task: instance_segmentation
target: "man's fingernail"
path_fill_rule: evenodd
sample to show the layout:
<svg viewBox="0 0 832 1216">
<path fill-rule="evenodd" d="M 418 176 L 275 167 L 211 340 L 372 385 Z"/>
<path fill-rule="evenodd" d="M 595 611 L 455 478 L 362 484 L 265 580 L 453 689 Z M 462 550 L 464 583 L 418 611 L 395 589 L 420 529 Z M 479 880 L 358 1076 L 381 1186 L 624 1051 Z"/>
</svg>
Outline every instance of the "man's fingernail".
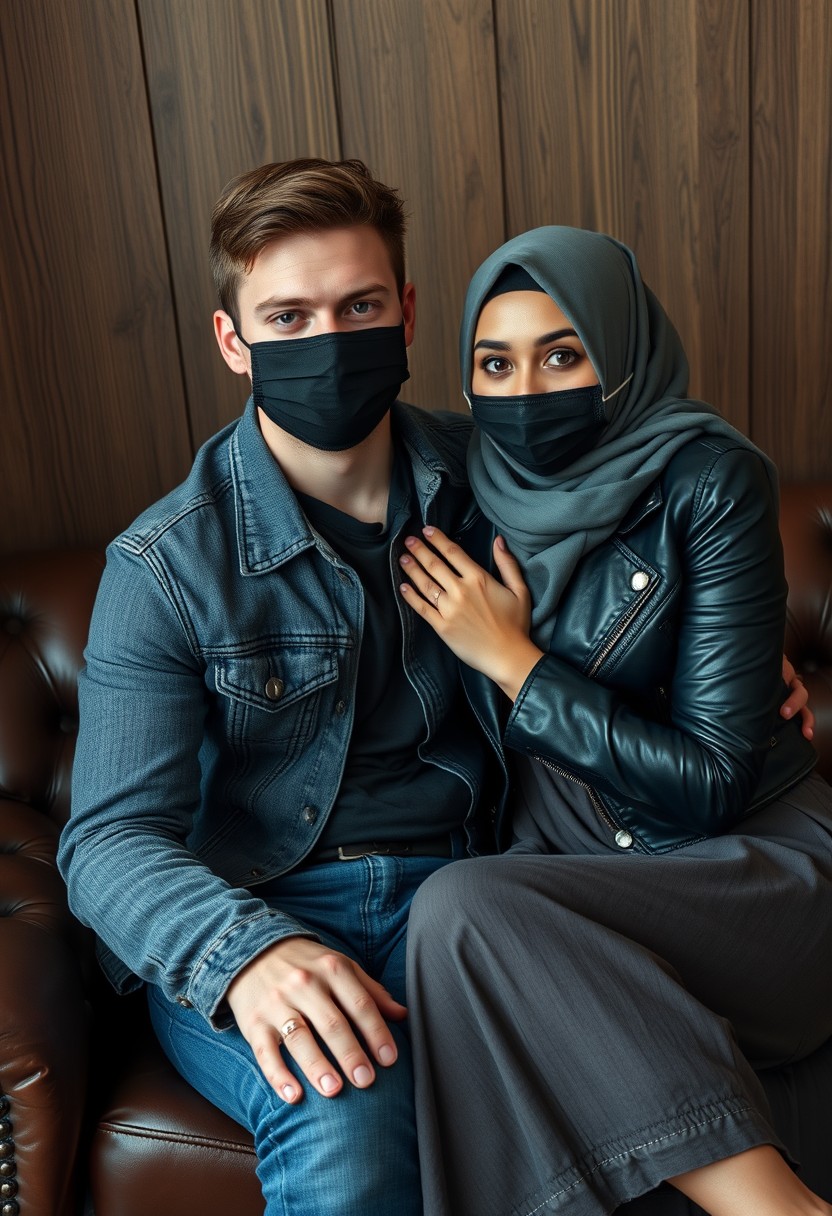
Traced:
<svg viewBox="0 0 832 1216">
<path fill-rule="evenodd" d="M 332 1074 L 326 1074 L 320 1078 L 320 1088 L 326 1093 L 330 1093 L 334 1091 L 338 1088 L 338 1081 Z"/>
<path fill-rule="evenodd" d="M 429 537 L 433 535 L 436 529 L 432 526 L 425 526 L 422 530 L 424 535 L 429 536 Z"/>
<path fill-rule="evenodd" d="M 372 1074 L 369 1068 L 365 1065 L 360 1065 L 354 1070 L 353 1078 L 356 1085 L 361 1086 L 365 1086 L 370 1084 L 372 1080 Z"/>
<path fill-rule="evenodd" d="M 396 1053 L 390 1045 L 384 1044 L 379 1050 L 379 1058 L 381 1063 L 386 1066 L 395 1062 L 396 1058 Z"/>
<path fill-rule="evenodd" d="M 282 1094 L 287 1101 L 291 1101 L 295 1095 L 295 1091 L 292 1086 L 287 1084 L 283 1086 L 282 1090 Z"/>
</svg>

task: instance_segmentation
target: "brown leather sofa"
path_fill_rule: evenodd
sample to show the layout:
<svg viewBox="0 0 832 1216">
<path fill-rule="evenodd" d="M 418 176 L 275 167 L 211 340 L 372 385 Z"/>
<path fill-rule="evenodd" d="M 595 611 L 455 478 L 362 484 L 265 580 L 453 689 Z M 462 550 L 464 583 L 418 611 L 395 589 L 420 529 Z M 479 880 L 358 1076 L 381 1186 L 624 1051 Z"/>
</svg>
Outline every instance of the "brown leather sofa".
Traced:
<svg viewBox="0 0 832 1216">
<path fill-rule="evenodd" d="M 69 812 L 69 791 L 77 718 L 75 682 L 102 562 L 100 553 L 57 552 L 0 559 L 0 961 L 0 1216 L 75 1216 L 92 1202 L 98 1216 L 203 1216 L 215 1210 L 237 1216 L 263 1216 L 251 1137 L 192 1091 L 167 1064 L 149 1033 L 142 995 L 118 999 L 107 990 L 93 962 L 91 937 L 71 917 L 54 860 L 59 831 Z M 782 522 L 790 590 L 787 650 L 811 690 L 821 771 L 832 780 L 832 483 L 783 488 Z M 780 1132 L 803 1162 L 806 1181 L 832 1200 L 832 1041 L 800 1063 L 762 1075 Z"/>
</svg>

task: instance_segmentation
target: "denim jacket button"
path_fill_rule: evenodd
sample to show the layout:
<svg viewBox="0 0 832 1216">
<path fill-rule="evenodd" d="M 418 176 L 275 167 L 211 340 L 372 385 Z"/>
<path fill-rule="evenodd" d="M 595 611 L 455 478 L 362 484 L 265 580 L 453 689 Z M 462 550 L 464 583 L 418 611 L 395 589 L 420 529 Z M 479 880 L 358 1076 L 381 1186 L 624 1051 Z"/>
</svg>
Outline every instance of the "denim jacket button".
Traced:
<svg viewBox="0 0 832 1216">
<path fill-rule="evenodd" d="M 316 822 L 318 815 L 318 809 L 312 806 L 306 806 L 303 811 L 303 818 L 307 824 L 312 825 Z"/>
<path fill-rule="evenodd" d="M 176 1002 L 182 1007 L 188 1009 L 193 1008 L 192 1002 L 183 995 L 178 995 L 176 998 Z"/>
<path fill-rule="evenodd" d="M 336 702 L 335 711 L 338 716 L 342 716 L 346 711 L 347 706 L 345 700 L 340 700 Z"/>
<path fill-rule="evenodd" d="M 270 677 L 265 686 L 265 694 L 268 699 L 274 701 L 278 700 L 282 696 L 285 686 L 284 681 L 277 677 Z"/>
</svg>

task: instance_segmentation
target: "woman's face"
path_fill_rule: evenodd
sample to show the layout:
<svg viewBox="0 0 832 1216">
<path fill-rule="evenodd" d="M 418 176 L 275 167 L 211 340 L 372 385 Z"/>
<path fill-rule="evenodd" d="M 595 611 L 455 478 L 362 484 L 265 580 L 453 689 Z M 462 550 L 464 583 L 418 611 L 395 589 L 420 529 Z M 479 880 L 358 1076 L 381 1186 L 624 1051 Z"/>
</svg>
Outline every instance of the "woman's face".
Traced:
<svg viewBox="0 0 832 1216">
<path fill-rule="evenodd" d="M 472 388 L 473 394 L 487 396 L 525 396 L 596 385 L 598 377 L 575 331 L 555 302 L 542 291 L 515 291 L 499 295 L 487 302 L 481 311 L 475 332 Z"/>
</svg>

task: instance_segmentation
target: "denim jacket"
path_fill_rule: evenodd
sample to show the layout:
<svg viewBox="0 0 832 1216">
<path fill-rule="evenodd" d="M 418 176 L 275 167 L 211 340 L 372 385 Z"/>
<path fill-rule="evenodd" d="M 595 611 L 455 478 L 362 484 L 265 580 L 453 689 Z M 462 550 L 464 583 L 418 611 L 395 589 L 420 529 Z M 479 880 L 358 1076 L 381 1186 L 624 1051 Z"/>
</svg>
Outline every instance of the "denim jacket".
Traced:
<svg viewBox="0 0 832 1216">
<path fill-rule="evenodd" d="M 336 796 L 350 738 L 363 612 L 363 590 L 356 575 L 311 528 L 260 433 L 251 400 L 242 418 L 205 443 L 186 481 L 145 513 L 109 547 L 79 684 L 81 722 L 74 768 L 71 817 L 62 835 L 59 858 L 74 913 L 98 934 L 103 968 L 120 991 L 136 986 L 140 977 L 222 1026 L 227 1014 L 219 1008 L 230 981 L 256 954 L 287 935 L 313 936 L 288 915 L 269 907 L 256 894 L 256 885 L 295 867 L 316 845 Z M 396 403 L 393 426 L 409 458 L 421 514 L 485 561 L 490 530 L 472 502 L 464 469 L 469 423 L 453 414 L 439 417 Z M 505 785 L 495 698 L 471 672 L 462 676 L 484 731 L 456 740 L 454 755 L 436 761 L 461 776 L 471 791 L 466 830 L 470 852 L 492 851 Z M 461 677 L 458 662 L 423 621 L 400 604 L 406 672 L 417 690 L 431 737 Z"/>
</svg>

